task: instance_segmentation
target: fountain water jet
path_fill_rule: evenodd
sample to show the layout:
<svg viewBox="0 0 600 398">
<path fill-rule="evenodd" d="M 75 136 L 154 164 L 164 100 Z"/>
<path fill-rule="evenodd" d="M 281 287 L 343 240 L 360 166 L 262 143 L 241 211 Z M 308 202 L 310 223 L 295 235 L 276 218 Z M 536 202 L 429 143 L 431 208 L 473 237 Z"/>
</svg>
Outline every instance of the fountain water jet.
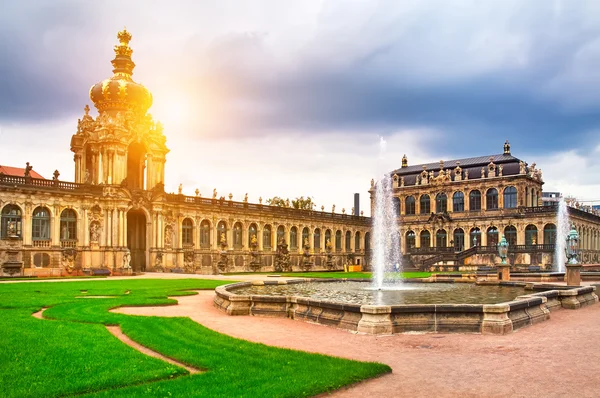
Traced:
<svg viewBox="0 0 600 398">
<path fill-rule="evenodd" d="M 562 196 L 561 196 L 558 207 L 556 222 L 556 228 L 557 226 L 556 235 L 554 259 L 555 266 L 558 272 L 565 272 L 566 256 L 566 237 L 569 233 L 570 227 L 567 204 Z"/>
<path fill-rule="evenodd" d="M 379 290 L 384 288 L 384 277 L 386 270 L 390 270 L 397 265 L 398 272 L 402 270 L 402 261 L 400 251 L 400 239 L 399 234 L 397 209 L 394 205 L 392 180 L 389 173 L 376 183 L 375 190 L 375 196 L 372 235 L 373 243 L 372 248 L 373 258 L 372 262 L 373 274 L 373 287 Z M 380 142 L 381 158 L 385 152 L 385 141 L 382 137 Z"/>
</svg>

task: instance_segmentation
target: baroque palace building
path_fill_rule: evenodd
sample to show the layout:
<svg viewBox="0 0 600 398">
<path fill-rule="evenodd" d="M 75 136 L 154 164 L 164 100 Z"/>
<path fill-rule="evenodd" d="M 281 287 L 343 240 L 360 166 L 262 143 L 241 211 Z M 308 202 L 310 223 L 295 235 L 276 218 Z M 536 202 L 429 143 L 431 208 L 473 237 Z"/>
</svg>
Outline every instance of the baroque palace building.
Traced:
<svg viewBox="0 0 600 398">
<path fill-rule="evenodd" d="M 0 168 L 0 207 L 1 211 L 0 264 L 4 275 L 71 275 L 89 273 L 125 274 L 138 271 L 168 271 L 211 274 L 232 271 L 257 271 L 315 269 L 341 269 L 344 264 L 365 264 L 371 218 L 350 214 L 288 208 L 249 203 L 246 196 L 242 202 L 232 201 L 232 195 L 217 198 L 216 188 L 211 198 L 181 195 L 164 193 L 164 174 L 168 150 L 162 125 L 147 112 L 152 104 L 152 94 L 143 86 L 133 81 L 132 76 L 135 65 L 131 58 L 130 33 L 124 30 L 118 33 L 119 44 L 114 47 L 113 76 L 92 86 L 90 96 L 99 114 L 93 118 L 87 105 L 71 141 L 71 149 L 74 154 L 75 182 L 61 181 L 57 170 L 51 180 L 42 178 L 28 163 L 25 169 Z"/>
<path fill-rule="evenodd" d="M 496 245 L 503 234 L 509 243 L 509 260 L 513 267 L 552 269 L 556 239 L 558 202 L 543 202 L 543 185 L 542 172 L 534 162 L 530 165 L 512 155 L 508 140 L 501 154 L 410 166 L 405 155 L 402 160 L 401 168 L 390 172 L 395 211 L 398 216 L 401 250 L 406 261 L 424 269 L 468 269 L 472 267 L 492 265 L 498 261 Z M 600 215 L 571 199 L 567 201 L 570 221 L 579 232 L 581 253 L 580 260 L 584 263 L 598 263 L 600 251 Z M 376 183 L 372 180 L 370 192 L 372 209 Z"/>
</svg>

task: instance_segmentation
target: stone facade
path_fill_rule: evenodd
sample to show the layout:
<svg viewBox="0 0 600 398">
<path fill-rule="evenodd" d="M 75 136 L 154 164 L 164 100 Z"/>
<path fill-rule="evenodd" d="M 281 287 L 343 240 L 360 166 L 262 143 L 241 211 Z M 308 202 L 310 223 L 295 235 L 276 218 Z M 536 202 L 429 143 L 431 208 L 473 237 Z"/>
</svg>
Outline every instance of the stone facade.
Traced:
<svg viewBox="0 0 600 398">
<path fill-rule="evenodd" d="M 29 163 L 22 176 L 0 174 L 0 204 L 1 218 L 0 263 L 4 275 L 76 275 L 97 270 L 120 274 L 143 271 L 185 272 L 210 274 L 235 271 L 279 271 L 319 269 L 342 269 L 345 263 L 365 265 L 365 250 L 368 246 L 370 218 L 332 212 L 305 210 L 249 203 L 246 196 L 243 201 L 233 201 L 232 195 L 217 197 L 216 188 L 211 198 L 181 195 L 164 193 L 164 171 L 168 150 L 162 126 L 147 112 L 152 103 L 152 96 L 146 88 L 132 80 L 134 64 L 131 59 L 130 34 L 121 30 L 115 50 L 113 76 L 92 86 L 90 97 L 98 111 L 98 116 L 93 118 L 87 105 L 71 140 L 75 166 L 75 182 L 61 181 L 57 170 L 52 180 L 32 177 Z"/>
<path fill-rule="evenodd" d="M 415 265 L 426 269 L 449 268 L 472 269 L 482 265 L 492 265 L 500 260 L 497 254 L 497 243 L 503 234 L 509 242 L 509 261 L 515 267 L 536 265 L 544 269 L 553 266 L 557 206 L 543 206 L 542 199 L 543 178 L 541 170 L 511 155 L 510 146 L 506 141 L 503 154 L 412 166 L 408 166 L 406 155 L 402 161 L 402 167 L 390 173 L 396 210 L 399 217 L 401 250 L 405 257 Z M 597 263 L 600 259 L 600 216 L 595 213 L 581 210 L 579 205 L 568 201 L 570 219 L 580 233 L 582 254 L 580 259 L 586 263 Z M 374 202 L 375 182 L 371 181 L 371 203 L 373 209 Z"/>
</svg>

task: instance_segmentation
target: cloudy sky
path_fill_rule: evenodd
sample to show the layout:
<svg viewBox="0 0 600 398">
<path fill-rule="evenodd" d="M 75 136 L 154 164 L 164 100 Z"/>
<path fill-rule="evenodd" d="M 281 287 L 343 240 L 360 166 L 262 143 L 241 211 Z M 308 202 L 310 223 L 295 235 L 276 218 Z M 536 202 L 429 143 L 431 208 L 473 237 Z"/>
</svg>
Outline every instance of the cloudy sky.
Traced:
<svg viewBox="0 0 600 398">
<path fill-rule="evenodd" d="M 49 178 L 56 168 L 67 181 L 73 179 L 73 162 L 68 143 L 88 98 L 89 86 L 110 76 L 116 32 L 126 26 L 133 36 L 134 79 L 149 88 L 155 97 L 151 113 L 164 123 L 168 148 L 165 188 L 173 192 L 181 182 L 187 195 L 197 188 L 207 197 L 216 186 L 220 196 L 232 193 L 239 201 L 247 191 L 252 202 L 276 195 L 287 197 L 311 195 L 319 206 L 351 209 L 353 192 L 361 193 L 361 207 L 366 210 L 370 179 L 399 166 L 402 154 L 407 153 L 409 164 L 499 153 L 506 138 L 511 142 L 513 155 L 537 164 L 544 172 L 545 191 L 558 191 L 600 204 L 600 3 L 596 1 L 521 0 L 455 1 L 373 1 L 249 1 L 238 0 L 196 1 L 33 1 L 3 0 L 0 9 L 0 164 L 19 166 L 30 160 L 36 171 Z M 379 154 L 380 136 L 388 143 L 384 157 Z"/>
</svg>

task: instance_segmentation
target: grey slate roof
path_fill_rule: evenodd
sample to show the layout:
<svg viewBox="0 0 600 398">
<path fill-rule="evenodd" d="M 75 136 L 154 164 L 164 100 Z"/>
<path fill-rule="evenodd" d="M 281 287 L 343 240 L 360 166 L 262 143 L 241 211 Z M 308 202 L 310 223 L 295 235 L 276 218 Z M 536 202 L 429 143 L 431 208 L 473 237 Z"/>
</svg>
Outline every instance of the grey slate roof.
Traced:
<svg viewBox="0 0 600 398">
<path fill-rule="evenodd" d="M 464 169 L 468 168 L 481 167 L 487 166 L 490 162 L 490 158 L 493 158 L 494 164 L 516 163 L 518 164 L 521 160 L 511 155 L 501 154 L 492 155 L 451 160 L 448 161 L 444 160 L 444 169 L 453 169 L 457 166 L 456 162 L 460 162 L 460 167 Z M 421 173 L 423 170 L 423 166 L 427 166 L 427 171 L 440 171 L 440 166 L 439 161 L 433 163 L 421 164 L 409 166 L 405 168 L 401 168 L 394 170 L 391 174 L 397 174 L 400 176 L 416 173 Z"/>
</svg>

